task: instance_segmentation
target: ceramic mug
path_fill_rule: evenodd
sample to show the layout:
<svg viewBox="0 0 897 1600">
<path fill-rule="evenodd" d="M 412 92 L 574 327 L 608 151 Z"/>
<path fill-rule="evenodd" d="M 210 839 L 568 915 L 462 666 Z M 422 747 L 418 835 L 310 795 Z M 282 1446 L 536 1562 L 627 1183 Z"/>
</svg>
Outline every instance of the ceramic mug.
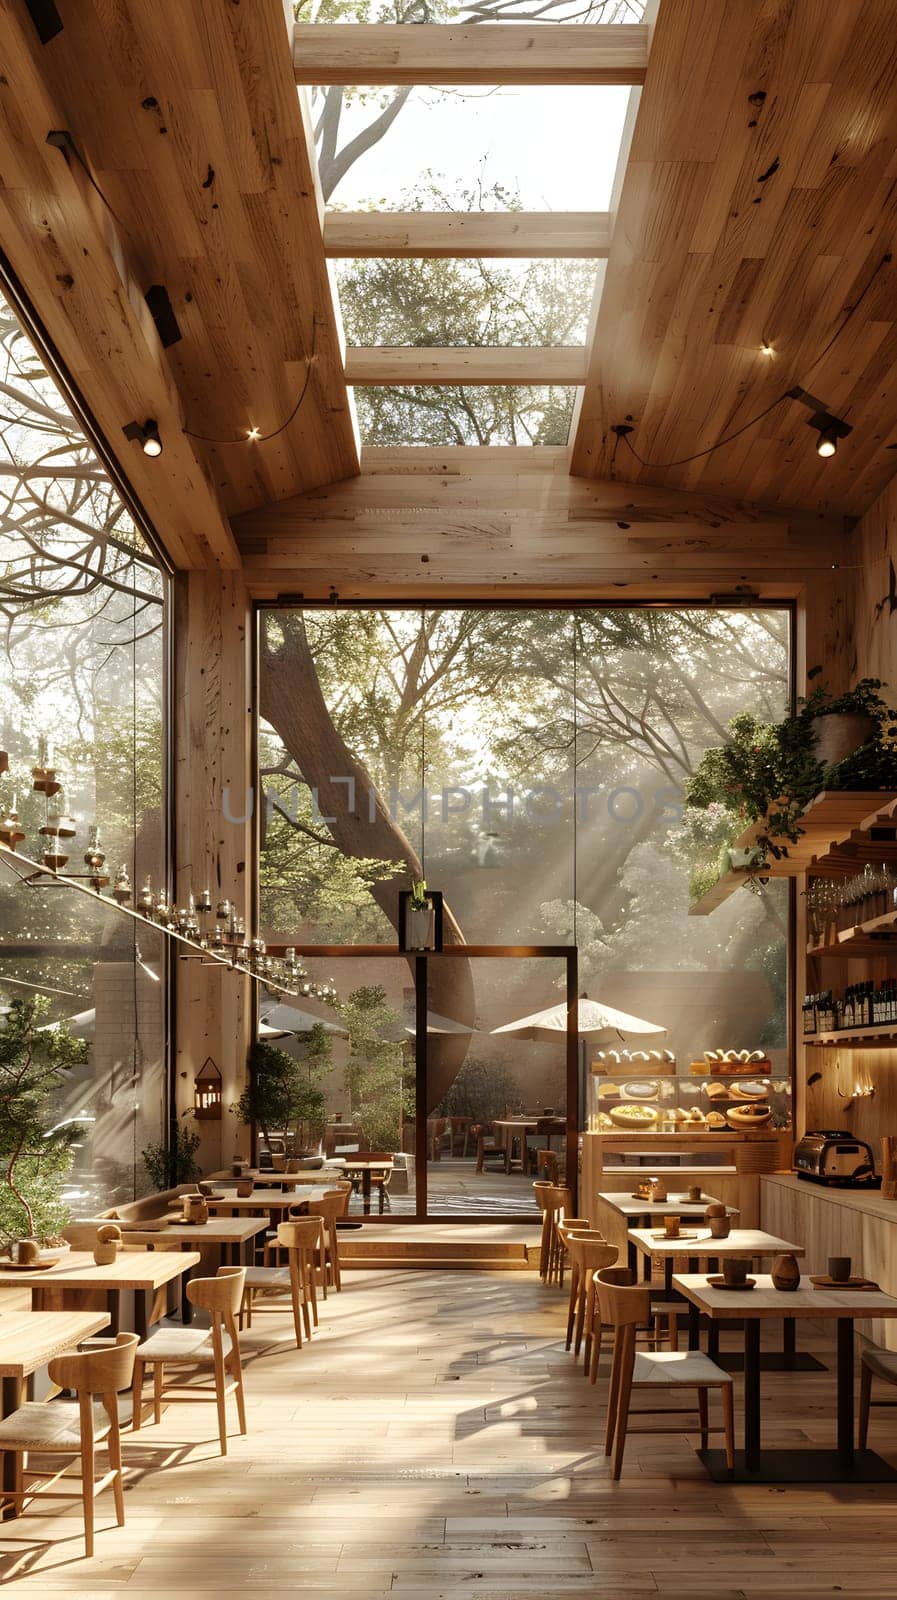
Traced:
<svg viewBox="0 0 897 1600">
<path fill-rule="evenodd" d="M 828 1258 L 828 1275 L 834 1282 L 847 1283 L 851 1277 L 852 1258 L 844 1256 L 836 1256 Z"/>
<path fill-rule="evenodd" d="M 726 1283 L 733 1286 L 739 1286 L 745 1284 L 747 1279 L 749 1263 L 747 1259 L 743 1258 L 728 1257 L 723 1260 L 723 1276 Z"/>
<path fill-rule="evenodd" d="M 700 1185 L 693 1185 L 689 1187 L 687 1197 L 690 1203 L 700 1203 L 703 1197 L 702 1189 Z"/>
<path fill-rule="evenodd" d="M 680 1218 L 676 1215 L 665 1215 L 663 1219 L 664 1229 L 665 1236 L 670 1239 L 678 1237 L 680 1232 Z"/>
</svg>

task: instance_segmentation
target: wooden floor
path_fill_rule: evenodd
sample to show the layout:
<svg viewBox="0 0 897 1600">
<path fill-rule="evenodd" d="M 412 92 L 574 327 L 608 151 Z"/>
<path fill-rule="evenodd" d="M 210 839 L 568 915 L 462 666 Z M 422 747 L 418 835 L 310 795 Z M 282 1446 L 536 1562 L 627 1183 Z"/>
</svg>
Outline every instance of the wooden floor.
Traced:
<svg viewBox="0 0 897 1600">
<path fill-rule="evenodd" d="M 581 1595 L 751 1600 L 786 1592 L 790 1600 L 834 1594 L 897 1596 L 897 1488 L 723 1488 L 708 1482 L 686 1435 L 634 1436 L 619 1485 L 610 1481 L 602 1448 L 600 1391 L 589 1390 L 562 1347 L 562 1297 L 531 1274 L 405 1273 L 347 1273 L 343 1295 L 328 1299 L 315 1341 L 297 1353 L 282 1316 L 265 1315 L 245 1337 L 250 1431 L 222 1462 L 212 1441 L 214 1406 L 170 1406 L 161 1425 L 124 1439 L 130 1471 L 125 1530 L 111 1526 L 109 1498 L 103 1497 L 95 1560 L 82 1560 L 78 1516 L 33 1513 L 0 1531 L 3 1576 L 10 1592 L 158 1600 L 160 1595 L 368 1600 L 395 1593 L 407 1600 Z M 830 1442 L 833 1432 L 834 1372 L 764 1377 L 765 1439 L 771 1443 Z M 882 1412 L 873 1422 L 873 1445 L 897 1445 L 897 1414 Z M 827 1358 L 828 1336 L 812 1330 L 805 1343 Z"/>
</svg>

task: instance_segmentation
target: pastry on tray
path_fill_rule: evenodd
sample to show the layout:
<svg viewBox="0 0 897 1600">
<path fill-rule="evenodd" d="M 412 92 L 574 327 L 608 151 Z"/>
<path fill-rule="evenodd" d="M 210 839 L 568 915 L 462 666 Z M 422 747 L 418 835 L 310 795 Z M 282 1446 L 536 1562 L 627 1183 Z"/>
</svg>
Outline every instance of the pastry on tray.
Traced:
<svg viewBox="0 0 897 1600">
<path fill-rule="evenodd" d="M 726 1114 L 730 1128 L 742 1130 L 761 1127 L 770 1121 L 772 1113 L 768 1103 L 752 1103 L 754 1104 L 730 1106 Z"/>
<path fill-rule="evenodd" d="M 726 1117 L 721 1113 L 717 1111 L 711 1111 L 707 1114 L 706 1123 L 708 1129 L 717 1130 L 725 1129 L 727 1125 Z"/>
<path fill-rule="evenodd" d="M 769 1083 L 758 1078 L 757 1080 L 740 1080 L 732 1084 L 726 1091 L 733 1099 L 748 1102 L 757 1102 L 766 1100 L 769 1092 Z"/>
<path fill-rule="evenodd" d="M 655 1126 L 658 1119 L 658 1113 L 656 1109 L 650 1106 L 634 1103 L 620 1105 L 613 1108 L 609 1114 L 613 1124 L 628 1131 L 644 1131 Z"/>
<path fill-rule="evenodd" d="M 621 1091 L 619 1085 L 613 1082 L 606 1082 L 601 1084 L 598 1092 L 600 1098 L 615 1096 L 619 1096 Z"/>
<path fill-rule="evenodd" d="M 627 1082 L 622 1085 L 620 1092 L 625 1099 L 633 1101 L 641 1101 L 657 1099 L 659 1091 L 658 1081 L 645 1079 Z"/>
</svg>

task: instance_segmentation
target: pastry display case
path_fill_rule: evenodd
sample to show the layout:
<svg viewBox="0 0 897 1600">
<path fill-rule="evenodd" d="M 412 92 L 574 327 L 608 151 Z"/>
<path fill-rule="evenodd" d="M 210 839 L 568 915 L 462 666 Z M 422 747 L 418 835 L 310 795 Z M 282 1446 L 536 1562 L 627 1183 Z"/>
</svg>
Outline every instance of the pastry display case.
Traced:
<svg viewBox="0 0 897 1600">
<path fill-rule="evenodd" d="M 590 1133 L 649 1135 L 675 1132 L 697 1135 L 766 1133 L 792 1128 L 792 1079 L 762 1051 L 746 1049 L 706 1051 L 702 1057 L 679 1064 L 668 1051 L 598 1050 L 591 1059 L 587 1086 L 586 1131 Z"/>
</svg>

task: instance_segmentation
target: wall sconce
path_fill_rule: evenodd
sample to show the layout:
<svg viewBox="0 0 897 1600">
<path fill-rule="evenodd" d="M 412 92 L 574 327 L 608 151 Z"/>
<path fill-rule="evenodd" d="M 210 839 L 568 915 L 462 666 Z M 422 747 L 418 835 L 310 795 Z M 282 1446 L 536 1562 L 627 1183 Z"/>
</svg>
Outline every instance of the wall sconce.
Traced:
<svg viewBox="0 0 897 1600">
<path fill-rule="evenodd" d="M 211 1057 L 207 1057 L 202 1067 L 194 1079 L 194 1115 L 199 1120 L 216 1120 L 222 1117 L 222 1075 Z"/>
</svg>

